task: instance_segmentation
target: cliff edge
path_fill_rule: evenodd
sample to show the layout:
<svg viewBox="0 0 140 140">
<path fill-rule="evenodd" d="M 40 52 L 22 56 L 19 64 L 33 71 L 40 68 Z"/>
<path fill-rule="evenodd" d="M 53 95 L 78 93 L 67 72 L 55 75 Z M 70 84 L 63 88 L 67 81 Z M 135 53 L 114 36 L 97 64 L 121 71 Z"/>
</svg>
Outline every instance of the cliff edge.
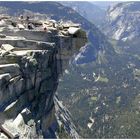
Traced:
<svg viewBox="0 0 140 140">
<path fill-rule="evenodd" d="M 17 18 L 18 17 L 2 16 L 0 18 L 0 60 L 0 138 L 59 138 L 59 133 L 63 133 L 64 130 L 67 136 L 71 138 L 79 138 L 79 136 L 75 129 L 74 125 L 71 121 L 70 113 L 68 111 L 61 103 L 55 95 L 56 90 L 57 88 L 59 75 L 61 74 L 68 64 L 70 57 L 80 49 L 87 41 L 86 34 L 81 28 L 79 24 L 75 24 L 71 22 L 59 23 L 53 20 L 37 21 L 35 19 L 31 19 L 23 17 Z"/>
</svg>

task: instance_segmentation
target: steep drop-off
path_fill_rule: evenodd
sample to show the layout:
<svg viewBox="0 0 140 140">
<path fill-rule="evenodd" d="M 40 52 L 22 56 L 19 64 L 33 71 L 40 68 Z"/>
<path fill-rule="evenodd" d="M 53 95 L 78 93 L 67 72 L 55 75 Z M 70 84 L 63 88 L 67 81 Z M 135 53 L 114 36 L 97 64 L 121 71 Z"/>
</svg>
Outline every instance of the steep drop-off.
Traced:
<svg viewBox="0 0 140 140">
<path fill-rule="evenodd" d="M 16 18 L 12 17 L 1 17 L 1 23 L 0 27 L 1 31 L 0 40 L 0 104 L 0 138 L 52 138 L 59 137 L 59 132 L 63 134 L 65 130 L 69 138 L 78 138 L 79 136 L 77 132 L 75 131 L 75 127 L 71 121 L 69 113 L 63 106 L 56 96 L 54 99 L 54 94 L 57 88 L 59 76 L 68 64 L 69 59 L 72 55 L 78 51 L 81 46 L 85 45 L 86 41 L 87 41 L 85 32 L 77 25 L 73 24 L 65 26 L 63 25 L 59 26 L 59 24 L 48 21 L 44 21 L 40 22 L 32 19 L 30 20 L 20 20 Z M 33 29 L 29 29 L 27 25 L 31 25 L 35 25 Z M 68 35 L 63 35 L 64 30 Z M 56 109 L 54 108 L 56 103 Z M 59 130 L 58 128 L 59 123 Z"/>
</svg>

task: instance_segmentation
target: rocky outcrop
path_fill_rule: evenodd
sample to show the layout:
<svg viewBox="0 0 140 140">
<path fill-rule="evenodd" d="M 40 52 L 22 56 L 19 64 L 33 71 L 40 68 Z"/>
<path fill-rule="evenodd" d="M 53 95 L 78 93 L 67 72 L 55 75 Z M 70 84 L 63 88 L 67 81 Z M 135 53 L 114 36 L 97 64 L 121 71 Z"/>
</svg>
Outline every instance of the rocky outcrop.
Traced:
<svg viewBox="0 0 140 140">
<path fill-rule="evenodd" d="M 80 49 L 87 41 L 85 32 L 78 25 L 72 24 L 66 27 L 58 24 L 51 21 L 42 21 L 41 24 L 34 20 L 22 21 L 16 18 L 11 17 L 7 17 L 2 20 L 2 24 L 0 28 L 1 32 L 0 41 L 0 104 L 0 138 L 51 138 L 60 137 L 56 133 L 58 126 L 58 118 L 66 118 L 61 116 L 61 111 L 60 106 L 58 103 L 58 99 L 55 98 L 55 103 L 54 100 L 54 94 L 57 88 L 59 75 L 60 75 L 68 64 L 70 57 Z M 70 137 L 74 138 L 79 138 L 77 132 L 70 132 L 75 131 L 73 124 L 69 125 L 72 122 L 66 123 L 70 119 L 65 119 L 64 124 L 64 129 L 68 134 L 69 132 L 76 135 L 70 135 Z M 34 25 L 34 29 L 29 29 L 28 24 Z M 18 25 L 19 22 L 24 28 L 21 29 Z M 57 108 L 55 111 L 55 104 L 56 103 Z M 57 114 L 56 110 L 60 110 Z M 71 29 L 76 29 L 72 32 Z M 64 113 L 66 116 L 69 117 L 68 115 Z"/>
<path fill-rule="evenodd" d="M 82 52 L 78 55 L 74 61 L 74 64 L 78 65 L 85 64 L 93 62 L 94 62 L 99 59 L 98 58 L 100 54 L 105 52 L 110 53 L 113 55 L 115 55 L 111 53 L 114 51 L 111 45 L 108 41 L 106 36 L 93 24 L 87 20 L 86 19 L 84 15 L 84 17 L 70 7 L 63 6 L 63 5 L 57 2 L 51 2 L 48 1 L 44 2 L 31 3 L 27 2 L 0 2 L 1 7 L 4 7 L 9 10 L 8 11 L 7 13 L 11 15 L 15 15 L 18 13 L 25 15 L 29 15 L 37 17 L 45 18 L 45 17 L 54 19 L 57 21 L 63 22 L 64 21 L 69 21 L 69 20 L 75 23 L 80 23 L 82 28 L 87 32 L 87 35 L 89 43 L 85 46 L 83 47 Z M 103 54 L 106 58 L 107 59 L 108 59 L 104 54 Z"/>
<path fill-rule="evenodd" d="M 124 3 L 119 3 L 115 5 L 110 7 L 107 12 L 107 24 L 104 28 L 104 32 L 108 35 L 112 37 L 113 39 L 125 41 L 129 40 L 130 42 L 132 39 L 136 39 L 140 37 L 140 28 L 139 24 L 140 20 L 140 3 L 138 2 L 122 2 Z"/>
</svg>

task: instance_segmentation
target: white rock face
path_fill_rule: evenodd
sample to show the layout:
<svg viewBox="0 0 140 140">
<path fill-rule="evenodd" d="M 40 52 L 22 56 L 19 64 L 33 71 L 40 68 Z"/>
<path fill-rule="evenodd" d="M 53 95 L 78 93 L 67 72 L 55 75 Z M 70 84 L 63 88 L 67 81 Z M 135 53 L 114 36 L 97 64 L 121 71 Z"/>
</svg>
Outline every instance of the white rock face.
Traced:
<svg viewBox="0 0 140 140">
<path fill-rule="evenodd" d="M 58 125 L 56 121 L 58 114 L 55 113 L 54 104 L 54 94 L 57 88 L 59 75 L 62 73 L 69 63 L 70 57 L 79 50 L 81 46 L 85 45 L 87 39 L 84 30 L 81 34 L 77 33 L 80 27 L 72 30 L 71 34 L 76 34 L 75 36 L 69 35 L 65 36 L 61 36 L 60 33 L 62 30 L 58 28 L 51 30 L 51 32 L 48 32 L 40 30 L 32 29 L 32 31 L 27 29 L 25 30 L 21 27 L 23 30 L 17 29 L 15 26 L 14 29 L 9 31 L 9 28 L 5 27 L 8 32 L 3 31 L 2 34 L 6 34 L 6 38 L 0 38 L 0 98 L 0 126 L 3 130 L 2 135 L 0 133 L 0 138 L 4 138 L 8 135 L 9 138 L 29 138 L 27 139 L 36 138 L 55 138 Z M 66 129 L 70 129 L 71 137 L 76 138 L 78 137 L 78 133 L 75 130 L 74 124 L 70 125 L 69 115 L 66 111 L 61 118 L 63 122 Z M 14 23 L 15 22 L 19 23 L 19 21 L 14 19 Z M 60 110 L 60 114 L 64 110 Z"/>
<path fill-rule="evenodd" d="M 15 120 L 13 122 L 13 126 L 14 124 L 16 128 L 20 129 L 24 129 L 25 127 L 25 123 L 23 118 L 21 114 L 19 113 Z"/>
<path fill-rule="evenodd" d="M 15 48 L 11 45 L 9 44 L 2 44 L 1 49 L 4 49 L 6 51 L 11 51 Z"/>
<path fill-rule="evenodd" d="M 11 103 L 11 104 L 6 107 L 4 111 L 7 111 L 13 107 L 17 102 L 17 99 L 16 101 Z"/>
<path fill-rule="evenodd" d="M 17 25 L 19 29 L 25 29 L 25 27 L 21 24 L 19 24 Z"/>
<path fill-rule="evenodd" d="M 69 34 L 73 34 L 72 35 L 76 33 L 80 30 L 80 28 L 72 27 L 71 26 L 68 30 Z"/>
<path fill-rule="evenodd" d="M 0 26 L 6 26 L 6 22 L 3 20 L 0 21 Z"/>
<path fill-rule="evenodd" d="M 89 116 L 89 121 L 87 125 L 89 129 L 91 129 L 95 121 L 94 118 L 90 117 Z"/>
<path fill-rule="evenodd" d="M 140 19 L 140 3 L 138 2 L 123 2 L 125 3 L 120 3 L 109 8 L 107 12 L 107 25 L 105 27 L 105 34 L 106 34 L 113 38 L 113 39 L 125 41 L 135 39 L 139 37 L 140 37 L 140 25 L 139 27 Z"/>
</svg>

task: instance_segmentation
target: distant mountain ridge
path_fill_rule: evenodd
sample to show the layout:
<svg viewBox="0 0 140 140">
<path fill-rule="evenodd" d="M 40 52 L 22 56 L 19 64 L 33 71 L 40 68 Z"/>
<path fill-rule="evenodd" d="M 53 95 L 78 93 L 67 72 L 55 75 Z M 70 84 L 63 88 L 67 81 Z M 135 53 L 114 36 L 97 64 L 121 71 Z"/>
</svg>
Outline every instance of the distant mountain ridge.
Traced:
<svg viewBox="0 0 140 140">
<path fill-rule="evenodd" d="M 105 33 L 109 36 L 110 36 L 114 39 L 118 40 L 129 41 L 133 39 L 136 39 L 140 37 L 140 25 L 139 27 L 140 19 L 140 2 L 122 2 L 124 3 L 119 3 L 109 8 L 107 12 L 107 23 L 105 27 L 104 26 Z"/>
<path fill-rule="evenodd" d="M 101 25 L 102 24 L 103 24 L 105 17 L 105 10 L 102 9 L 98 6 L 93 4 L 93 3 L 85 1 L 73 1 L 75 2 L 70 1 L 66 2 L 67 1 L 63 2 L 60 2 L 62 5 L 67 6 L 73 9 L 79 13 L 81 15 L 91 22 L 95 24 L 97 26 Z"/>
</svg>

